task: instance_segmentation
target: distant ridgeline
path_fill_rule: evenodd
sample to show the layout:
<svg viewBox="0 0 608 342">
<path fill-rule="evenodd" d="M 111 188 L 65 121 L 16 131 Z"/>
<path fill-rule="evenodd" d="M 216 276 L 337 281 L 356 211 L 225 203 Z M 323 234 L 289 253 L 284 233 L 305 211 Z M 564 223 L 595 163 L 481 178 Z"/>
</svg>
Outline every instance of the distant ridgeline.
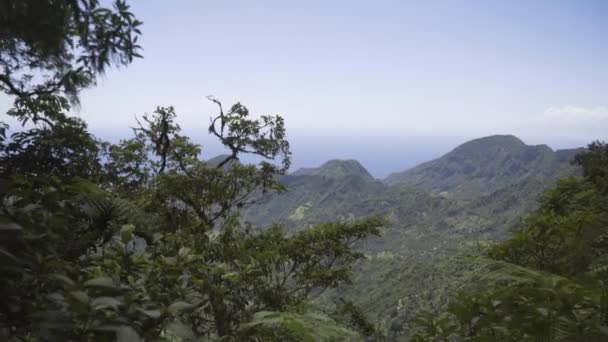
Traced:
<svg viewBox="0 0 608 342">
<path fill-rule="evenodd" d="M 360 177 L 367 180 L 373 180 L 373 178 L 369 172 L 356 160 L 331 160 L 316 168 L 303 168 L 298 170 L 291 174 L 293 176 L 321 176 L 323 177 L 337 179 L 351 176 Z"/>
<path fill-rule="evenodd" d="M 262 224 L 277 222 L 296 228 L 337 218 L 345 219 L 375 214 L 389 215 L 395 224 L 410 225 L 415 222 L 405 219 L 415 215 L 429 219 L 430 209 L 437 214 L 454 216 L 456 207 L 474 214 L 489 208 L 492 216 L 508 210 L 524 208 L 530 209 L 539 193 L 556 178 L 563 175 L 573 174 L 577 171 L 570 161 L 581 149 L 574 149 L 554 151 L 546 145 L 529 146 L 514 136 L 499 135 L 476 139 L 463 144 L 441 157 L 402 172 L 393 173 L 383 180 L 374 179 L 366 169 L 356 160 L 331 160 L 316 168 L 306 168 L 300 169 L 281 179 L 288 189 L 286 193 L 269 196 L 246 209 L 242 214 L 246 220 Z M 445 228 L 458 225 L 446 223 Z M 494 226 L 496 222 L 487 222 Z"/>
<path fill-rule="evenodd" d="M 435 160 L 425 163 L 406 171 L 391 174 L 384 181 L 390 185 L 401 184 L 413 186 L 430 192 L 458 198 L 473 198 L 483 195 L 488 195 L 500 189 L 533 179 L 541 180 L 550 180 L 565 173 L 575 171 L 570 163 L 575 154 L 583 149 L 571 149 L 554 151 L 546 145 L 528 146 L 513 135 L 502 135 L 482 138 L 470 141 L 459 146 L 449 153 Z"/>
<path fill-rule="evenodd" d="M 473 140 L 463 144 L 441 157 L 402 172 L 393 173 L 383 180 L 374 179 L 360 163 L 354 160 L 331 160 L 316 168 L 303 168 L 281 178 L 288 190 L 283 194 L 266 196 L 261 200 L 242 211 L 243 219 L 257 224 L 281 223 L 290 229 L 297 230 L 312 224 L 377 215 L 388 217 L 391 223 L 386 229 L 382 237 L 366 241 L 357 247 L 368 256 L 355 271 L 352 284 L 322 295 L 317 300 L 322 304 L 329 305 L 338 297 L 342 297 L 366 308 L 368 318 L 386 332 L 391 339 L 407 338 L 409 325 L 419 310 L 443 306 L 449 294 L 456 290 L 471 269 L 453 258 L 476 241 L 502 239 L 509 236 L 509 229 L 525 214 L 536 207 L 537 196 L 559 177 L 578 173 L 576 167 L 571 164 L 572 157 L 584 149 L 554 150 L 545 145 L 529 146 L 512 135 L 496 135 Z"/>
</svg>

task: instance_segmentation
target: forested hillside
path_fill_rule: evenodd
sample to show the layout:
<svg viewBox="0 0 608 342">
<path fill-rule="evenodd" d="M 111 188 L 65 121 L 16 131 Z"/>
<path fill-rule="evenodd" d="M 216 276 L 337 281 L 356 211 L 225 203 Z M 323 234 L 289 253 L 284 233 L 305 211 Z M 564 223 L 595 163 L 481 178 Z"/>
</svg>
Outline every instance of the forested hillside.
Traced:
<svg viewBox="0 0 608 342">
<path fill-rule="evenodd" d="M 608 145 L 597 142 L 589 145 L 589 151 L 576 155 L 575 162 L 582 167 L 583 177 L 564 177 L 542 195 L 539 201 L 540 207 L 529 214 L 514 229 L 512 237 L 500 243 L 489 245 L 481 252 L 478 258 L 468 260 L 480 268 L 459 294 L 451 299 L 450 305 L 442 312 L 428 312 L 420 317 L 415 338 L 421 341 L 454 339 L 459 340 L 601 341 L 608 339 L 607 274 L 606 254 L 607 220 L 606 204 L 607 196 Z"/>
<path fill-rule="evenodd" d="M 282 194 L 262 196 L 257 202 L 243 209 L 243 219 L 260 224 L 281 223 L 292 229 L 296 229 L 335 218 L 345 220 L 372 215 L 380 215 L 389 218 L 393 227 L 398 227 L 401 232 L 417 227 L 420 236 L 434 232 L 447 232 L 451 239 L 458 236 L 468 239 L 494 239 L 506 236 L 507 228 L 519 220 L 520 216 L 535 207 L 538 195 L 553 183 L 558 176 L 575 175 L 579 171 L 570 161 L 579 150 L 563 150 L 555 152 L 545 146 L 528 146 L 514 137 L 492 136 L 468 142 L 440 158 L 399 174 L 394 174 L 383 180 L 373 179 L 360 163 L 353 161 L 332 160 L 317 168 L 302 169 L 279 178 L 280 182 L 286 186 L 287 191 Z M 504 172 L 494 159 L 513 162 L 525 151 L 536 151 L 542 151 L 542 158 L 532 153 L 536 157 L 517 161 L 518 170 L 526 170 L 514 173 Z M 430 190 L 425 184 L 434 184 L 433 180 L 439 171 L 453 175 L 454 179 L 447 176 L 440 179 L 443 183 L 441 192 Z M 469 174 L 461 174 L 462 165 L 456 161 L 444 166 L 445 160 L 460 160 L 467 160 L 469 168 L 482 171 Z M 398 249 L 408 250 L 407 242 L 382 238 L 383 243 L 392 245 L 391 250 Z M 470 189 L 467 196 L 462 195 L 454 196 L 464 187 L 483 186 L 484 191 L 475 193 Z M 514 142 L 519 142 L 517 152 L 509 152 L 504 156 L 496 155 L 495 150 L 508 150 Z M 425 182 L 415 185 L 405 179 L 411 174 Z M 483 156 L 482 160 L 470 161 Z M 481 175 L 493 174 L 489 178 Z"/>
<path fill-rule="evenodd" d="M 545 145 L 530 146 L 513 135 L 493 135 L 466 142 L 439 158 L 392 174 L 385 179 L 375 179 L 359 161 L 332 159 L 319 166 L 290 172 L 292 154 L 286 120 L 280 115 L 256 115 L 240 102 L 227 106 L 211 95 L 205 99 L 214 107 L 204 131 L 195 133 L 213 138 L 224 153 L 214 157 L 182 129 L 177 109 L 170 105 L 144 109 L 132 121 L 132 134 L 112 142 L 95 135 L 75 109 L 80 109 L 82 94 L 111 70 L 118 72 L 145 56 L 139 43 L 142 24 L 125 1 L 61 1 L 8 0 L 0 3 L 0 91 L 9 108 L 0 120 L 0 341 L 22 341 L 219 341 L 608 341 L 608 144 L 596 140 L 584 148 L 555 151 Z"/>
<path fill-rule="evenodd" d="M 377 324 L 392 339 L 401 339 L 409 336 L 414 319 L 421 310 L 445 305 L 453 292 L 466 282 L 475 267 L 463 260 L 462 254 L 468 254 L 476 241 L 494 241 L 509 237 L 511 227 L 536 206 L 538 196 L 554 182 L 558 176 L 574 175 L 581 171 L 570 161 L 579 150 L 553 151 L 546 146 L 529 146 L 512 136 L 492 136 L 467 142 L 440 158 L 399 174 L 393 174 L 385 180 L 375 180 L 355 161 L 331 161 L 316 168 L 299 170 L 280 179 L 287 188 L 285 193 L 267 196 L 243 211 L 244 219 L 259 224 L 280 223 L 293 230 L 301 229 L 309 225 L 333 219 L 348 221 L 371 215 L 379 215 L 390 220 L 381 237 L 368 239 L 357 247 L 368 257 L 357 264 L 353 283 L 325 293 L 320 300 L 326 305 L 345 299 L 365 308 L 369 319 Z M 511 171 L 502 169 L 506 164 L 511 165 Z M 419 184 L 407 179 L 419 179 Z"/>
<path fill-rule="evenodd" d="M 472 140 L 457 147 L 452 151 L 439 159 L 428 162 L 406 171 L 392 174 L 387 177 L 385 181 L 389 184 L 404 184 L 417 187 L 442 196 L 468 199 L 490 194 L 496 191 L 524 181 L 531 177 L 539 180 L 552 179 L 563 174 L 569 163 L 579 150 L 571 150 L 553 151 L 547 145 L 528 146 L 515 136 L 493 136 Z"/>
<path fill-rule="evenodd" d="M 281 226 L 252 227 L 239 221 L 239 210 L 259 194 L 285 190 L 276 178 L 288 170 L 291 156 L 283 117 L 267 115 L 255 117 L 239 102 L 225 109 L 214 97 L 207 98 L 217 106 L 207 131 L 225 147 L 227 154 L 208 163 L 203 157 L 200 146 L 182 133 L 174 107 L 157 107 L 152 114 L 137 115 L 133 135 L 111 144 L 91 135 L 85 122 L 69 112 L 78 104 L 80 92 L 93 86 L 98 76 L 113 67 L 125 67 L 141 56 L 139 22 L 124 1 L 117 0 L 109 8 L 96 1 L 63 1 L 43 2 L 19 0 L 1 4 L 0 89 L 13 103 L 7 114 L 13 124 L 0 123 L 0 288 L 3 298 L 0 308 L 0 339 L 4 341 L 71 341 L 330 340 L 358 340 L 375 332 L 354 318 L 352 310 L 323 313 L 310 304 L 311 292 L 335 287 L 350 279 L 352 264 L 363 256 L 350 247 L 358 241 L 379 233 L 386 220 L 376 217 L 346 222 L 327 222 L 289 235 Z M 262 160 L 257 166 L 237 162 L 242 154 L 256 155 Z"/>
</svg>

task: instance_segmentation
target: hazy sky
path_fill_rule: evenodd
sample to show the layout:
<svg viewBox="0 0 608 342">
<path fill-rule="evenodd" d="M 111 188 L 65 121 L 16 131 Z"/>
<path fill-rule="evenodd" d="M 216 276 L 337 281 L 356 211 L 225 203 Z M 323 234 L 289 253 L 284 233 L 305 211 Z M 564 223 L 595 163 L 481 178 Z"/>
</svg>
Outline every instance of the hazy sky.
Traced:
<svg viewBox="0 0 608 342">
<path fill-rule="evenodd" d="M 546 143 L 555 148 L 578 146 L 595 139 L 606 139 L 608 129 L 608 1 L 560 0 L 543 1 L 515 0 L 408 1 L 169 1 L 131 0 L 133 12 L 144 22 L 142 42 L 145 58 L 124 69 L 108 73 L 95 88 L 83 93 L 80 114 L 100 136 L 111 138 L 124 134 L 137 113 L 150 112 L 158 105 L 175 105 L 182 126 L 214 154 L 218 151 L 205 135 L 209 117 L 216 109 L 204 99 L 206 95 L 214 95 L 227 105 L 239 100 L 257 114 L 282 114 L 286 119 L 295 155 L 295 166 L 313 165 L 330 158 L 357 158 L 376 175 L 381 176 L 440 154 L 468 139 L 498 133 L 514 134 L 531 144 Z"/>
</svg>

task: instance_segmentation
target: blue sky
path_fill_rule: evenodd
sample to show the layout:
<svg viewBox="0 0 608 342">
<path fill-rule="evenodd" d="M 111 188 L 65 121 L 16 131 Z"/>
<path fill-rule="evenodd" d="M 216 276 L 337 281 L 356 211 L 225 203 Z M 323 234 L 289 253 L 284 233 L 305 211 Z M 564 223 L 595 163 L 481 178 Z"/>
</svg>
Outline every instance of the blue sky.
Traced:
<svg viewBox="0 0 608 342">
<path fill-rule="evenodd" d="M 257 114 L 280 114 L 285 116 L 293 147 L 295 167 L 313 166 L 331 158 L 357 158 L 377 177 L 434 157 L 469 139 L 492 134 L 514 134 L 531 144 L 546 143 L 555 148 L 580 146 L 594 139 L 605 139 L 608 129 L 608 1 L 574 1 L 475 0 L 449 1 L 187 1 L 131 0 L 133 12 L 144 22 L 142 41 L 144 58 L 125 69 L 107 73 L 97 87 L 84 93 L 79 113 L 99 135 L 111 139 L 127 133 L 134 115 L 152 111 L 158 105 L 174 105 L 185 130 L 204 145 L 204 149 L 210 156 L 220 151 L 205 133 L 208 119 L 215 109 L 204 97 L 212 94 L 227 104 L 240 100 Z"/>
</svg>

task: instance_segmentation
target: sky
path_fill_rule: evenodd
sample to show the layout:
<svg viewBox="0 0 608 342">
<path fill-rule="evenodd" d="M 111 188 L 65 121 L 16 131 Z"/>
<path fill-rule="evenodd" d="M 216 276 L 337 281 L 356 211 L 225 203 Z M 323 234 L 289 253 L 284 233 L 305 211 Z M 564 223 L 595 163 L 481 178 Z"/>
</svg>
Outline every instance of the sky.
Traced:
<svg viewBox="0 0 608 342">
<path fill-rule="evenodd" d="M 227 105 L 240 101 L 255 114 L 280 114 L 285 118 L 294 156 L 294 168 L 317 165 L 330 158 L 356 158 L 378 178 L 436 157 L 469 139 L 495 134 L 514 134 L 529 144 L 547 144 L 555 149 L 581 146 L 595 139 L 608 139 L 608 1 L 449 0 L 391 1 L 236 1 L 130 0 L 134 14 L 143 22 L 141 43 L 144 57 L 128 67 L 108 72 L 95 87 L 82 93 L 82 105 L 76 114 L 86 119 L 95 134 L 110 140 L 127 135 L 136 115 L 152 112 L 158 106 L 175 105 L 180 124 L 202 147 L 210 158 L 221 151 L 206 132 L 209 118 L 217 109 L 204 97 L 211 94 Z"/>
</svg>

